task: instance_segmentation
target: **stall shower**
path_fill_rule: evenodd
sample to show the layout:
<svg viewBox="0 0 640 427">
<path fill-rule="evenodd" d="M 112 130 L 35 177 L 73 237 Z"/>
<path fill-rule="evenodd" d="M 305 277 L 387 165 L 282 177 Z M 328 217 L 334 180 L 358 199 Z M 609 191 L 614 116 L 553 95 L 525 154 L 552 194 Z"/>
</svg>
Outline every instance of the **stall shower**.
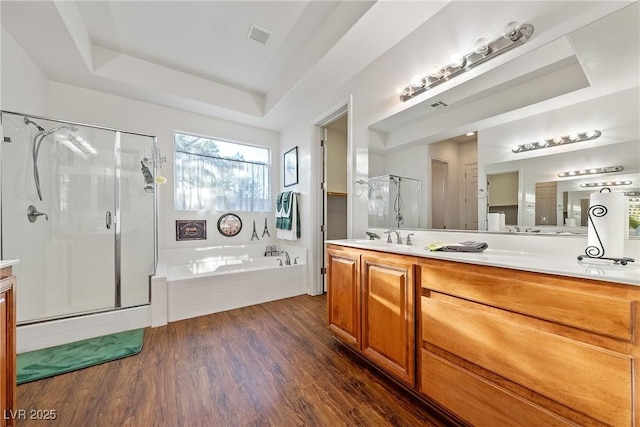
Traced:
<svg viewBox="0 0 640 427">
<path fill-rule="evenodd" d="M 369 226 L 387 228 L 421 228 L 420 210 L 421 202 L 421 182 L 416 179 L 392 175 L 383 175 L 370 178 L 368 182 L 369 216 Z"/>
<path fill-rule="evenodd" d="M 148 305 L 150 301 L 150 278 L 155 272 L 157 252 L 156 195 L 154 181 L 148 177 L 156 174 L 157 140 L 152 136 L 10 112 L 1 111 L 2 139 L 0 144 L 1 224 L 0 247 L 2 259 L 21 259 L 14 269 L 18 277 L 17 304 L 18 326 L 44 323 L 55 320 Z"/>
</svg>

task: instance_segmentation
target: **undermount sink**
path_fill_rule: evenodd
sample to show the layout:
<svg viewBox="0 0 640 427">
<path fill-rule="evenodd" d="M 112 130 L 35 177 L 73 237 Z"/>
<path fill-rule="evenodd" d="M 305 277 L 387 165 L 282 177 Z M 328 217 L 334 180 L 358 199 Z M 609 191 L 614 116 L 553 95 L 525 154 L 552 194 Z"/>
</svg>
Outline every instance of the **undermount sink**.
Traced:
<svg viewBox="0 0 640 427">
<path fill-rule="evenodd" d="M 389 247 L 394 246 L 401 246 L 395 243 L 387 243 L 386 241 L 380 240 L 375 240 L 365 239 L 363 240 L 357 240 L 353 243 L 371 246 L 385 246 Z"/>
</svg>

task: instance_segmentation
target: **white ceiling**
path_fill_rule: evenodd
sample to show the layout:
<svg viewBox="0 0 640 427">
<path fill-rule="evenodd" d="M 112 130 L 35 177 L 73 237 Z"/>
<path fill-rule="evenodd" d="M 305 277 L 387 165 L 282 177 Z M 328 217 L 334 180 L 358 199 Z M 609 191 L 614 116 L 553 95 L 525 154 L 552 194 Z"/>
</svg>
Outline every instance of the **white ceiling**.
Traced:
<svg viewBox="0 0 640 427">
<path fill-rule="evenodd" d="M 451 24 L 450 19 L 464 21 L 464 11 L 475 7 L 474 3 L 439 1 L 321 1 L 315 0 L 277 1 L 70 1 L 2 1 L 0 5 L 2 26 L 40 68 L 50 80 L 74 85 L 269 129 L 281 130 L 306 100 L 326 96 L 327 81 L 336 87 L 352 78 L 424 24 L 434 28 L 443 26 L 456 30 L 449 39 L 435 40 L 435 50 L 443 43 L 475 37 L 490 20 L 504 21 L 509 16 L 523 17 L 540 28 L 540 35 L 550 33 L 556 20 L 569 22 L 573 2 L 505 2 L 504 16 L 482 15 L 462 26 Z M 596 58 L 586 58 L 582 65 L 587 71 L 595 70 L 588 78 L 604 82 L 609 78 L 606 61 Z M 247 38 L 252 23 L 273 32 L 266 47 Z M 585 43 L 605 45 L 606 57 L 623 58 L 619 46 L 585 38 Z M 403 74 L 424 55 L 403 58 L 402 66 L 388 73 Z M 445 38 L 448 31 L 438 31 Z"/>
<path fill-rule="evenodd" d="M 339 4 L 335 1 L 312 2 L 308 1 L 282 2 L 248 1 L 231 2 L 193 1 L 176 2 L 166 1 L 87 1 L 76 3 L 93 44 L 190 74 L 260 95 L 268 94 L 280 79 L 284 78 L 289 65 L 295 62 L 306 45 L 323 26 L 331 24 L 331 14 Z M 248 38 L 249 28 L 255 24 L 273 33 L 266 45 L 262 45 Z M 327 38 L 326 42 L 315 50 L 313 60 L 317 60 L 330 46 Z M 334 36 L 340 36 L 345 29 L 332 25 Z"/>
<path fill-rule="evenodd" d="M 353 76 L 444 6 L 446 1 L 421 2 L 331 1 L 304 0 L 288 1 L 69 1 L 4 1 L 0 1 L 2 26 L 47 76 L 51 80 L 265 128 L 279 130 L 299 105 L 295 101 L 285 102 L 304 79 L 311 88 L 322 90 L 313 80 L 328 79 L 338 82 Z M 273 33 L 268 43 L 261 45 L 248 38 L 250 26 L 254 24 Z M 390 24 L 382 41 L 360 50 L 360 39 L 380 38 L 380 22 L 384 18 Z M 338 68 L 328 58 L 347 54 L 351 60 Z"/>
</svg>

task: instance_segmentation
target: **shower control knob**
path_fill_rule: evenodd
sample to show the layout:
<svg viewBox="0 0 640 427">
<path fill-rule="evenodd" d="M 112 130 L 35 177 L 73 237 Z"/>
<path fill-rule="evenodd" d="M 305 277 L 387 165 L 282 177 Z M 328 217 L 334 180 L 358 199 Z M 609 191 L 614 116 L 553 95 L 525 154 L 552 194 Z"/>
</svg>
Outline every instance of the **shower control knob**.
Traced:
<svg viewBox="0 0 640 427">
<path fill-rule="evenodd" d="M 48 221 L 48 216 L 47 214 L 43 212 L 39 212 L 33 205 L 28 206 L 27 215 L 28 219 L 32 224 L 36 221 L 38 217 L 43 216 L 44 216 L 46 221 Z"/>
</svg>

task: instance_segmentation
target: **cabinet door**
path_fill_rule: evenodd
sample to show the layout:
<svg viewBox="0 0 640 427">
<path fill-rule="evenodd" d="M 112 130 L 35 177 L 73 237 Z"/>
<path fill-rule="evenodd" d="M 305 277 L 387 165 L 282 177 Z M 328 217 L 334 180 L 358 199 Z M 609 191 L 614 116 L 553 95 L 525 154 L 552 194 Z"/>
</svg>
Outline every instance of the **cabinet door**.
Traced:
<svg viewBox="0 0 640 427">
<path fill-rule="evenodd" d="M 327 264 L 328 286 L 327 290 L 328 312 L 328 328 L 339 338 L 344 342 L 358 348 L 360 341 L 360 283 L 359 279 L 360 269 L 360 256 L 358 252 L 340 249 L 329 249 L 327 250 L 328 260 Z"/>
<path fill-rule="evenodd" d="M 391 255 L 379 256 L 366 254 L 362 256 L 362 350 L 365 356 L 397 378 L 411 386 L 415 386 L 415 289 L 413 261 L 409 258 Z"/>
</svg>

